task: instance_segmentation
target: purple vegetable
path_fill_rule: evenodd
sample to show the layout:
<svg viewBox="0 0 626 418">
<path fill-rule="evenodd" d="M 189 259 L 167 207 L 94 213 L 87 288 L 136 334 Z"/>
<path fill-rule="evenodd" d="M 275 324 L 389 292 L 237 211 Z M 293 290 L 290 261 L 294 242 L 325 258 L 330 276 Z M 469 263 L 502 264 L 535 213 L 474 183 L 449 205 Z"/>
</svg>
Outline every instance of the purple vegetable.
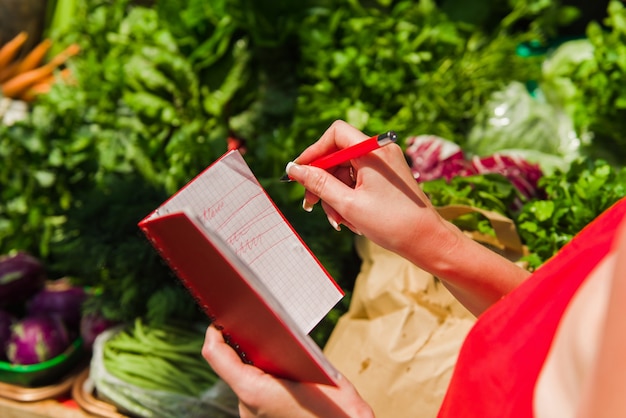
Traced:
<svg viewBox="0 0 626 418">
<path fill-rule="evenodd" d="M 414 176 L 418 182 L 423 182 L 442 178 L 448 180 L 454 177 L 476 175 L 475 170 L 471 163 L 467 160 L 463 151 L 457 144 L 439 137 L 431 135 L 421 135 L 408 138 L 405 154 Z"/>
<path fill-rule="evenodd" d="M 494 155 L 482 158 L 474 157 L 472 160 L 472 166 L 477 173 L 498 173 L 508 178 L 511 182 L 527 199 L 537 195 L 538 182 L 543 174 L 541 170 L 537 164 L 531 164 L 522 158 L 511 155 L 494 154 Z"/>
<path fill-rule="evenodd" d="M 25 365 L 39 363 L 50 359 L 64 352 L 69 347 L 70 342 L 66 328 L 60 318 L 56 317 L 37 316 L 35 317 L 27 317 L 14 324 L 7 348 L 7 357 L 11 363 Z"/>
<path fill-rule="evenodd" d="M 69 329 L 78 331 L 82 312 L 82 306 L 87 297 L 85 290 L 81 287 L 74 286 L 70 285 L 66 280 L 60 279 L 40 291 L 28 302 L 27 309 L 29 317 L 38 315 L 47 316 L 57 315 L 62 319 Z"/>
<path fill-rule="evenodd" d="M 539 194 L 538 181 L 543 174 L 539 166 L 514 155 L 494 154 L 490 156 L 467 158 L 461 148 L 456 144 L 436 136 L 428 135 L 421 135 L 408 138 L 405 154 L 410 164 L 412 172 L 418 182 L 423 182 L 441 178 L 450 181 L 453 177 L 493 173 L 497 173 L 506 177 L 520 192 L 524 197 L 529 198 Z"/>
<path fill-rule="evenodd" d="M 16 305 L 23 302 L 44 287 L 46 277 L 46 273 L 43 264 L 36 258 L 24 252 L 19 252 L 15 254 L 0 256 L 0 306 Z"/>
<path fill-rule="evenodd" d="M 3 310 L 0 310 L 0 360 L 6 360 L 6 348 L 8 344 L 9 339 L 11 335 L 11 329 L 13 324 L 15 323 L 16 319 L 12 314 Z"/>
<path fill-rule="evenodd" d="M 80 325 L 80 334 L 83 340 L 85 349 L 91 349 L 97 336 L 104 331 L 117 324 L 117 322 L 106 319 L 102 315 L 95 313 L 89 313 L 82 317 Z"/>
<path fill-rule="evenodd" d="M 420 182 L 443 178 L 448 180 L 456 175 L 460 176 L 469 174 L 470 169 L 466 161 L 462 150 L 457 144 L 439 137 L 430 135 L 421 135 L 410 137 L 407 141 L 406 155 L 411 167 L 414 177 Z"/>
</svg>

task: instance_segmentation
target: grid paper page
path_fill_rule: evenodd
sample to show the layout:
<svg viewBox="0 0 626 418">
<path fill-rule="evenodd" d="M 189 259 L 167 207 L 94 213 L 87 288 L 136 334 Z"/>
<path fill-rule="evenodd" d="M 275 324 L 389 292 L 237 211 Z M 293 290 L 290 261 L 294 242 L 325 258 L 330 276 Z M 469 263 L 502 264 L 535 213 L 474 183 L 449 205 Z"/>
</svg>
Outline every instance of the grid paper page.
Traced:
<svg viewBox="0 0 626 418">
<path fill-rule="evenodd" d="M 307 334 L 330 310 L 342 298 L 342 293 L 283 218 L 258 182 L 239 153 L 235 151 L 227 154 L 197 177 L 158 209 L 159 214 L 188 210 L 210 229 L 216 232 L 251 269 L 286 310 L 302 331 Z"/>
</svg>

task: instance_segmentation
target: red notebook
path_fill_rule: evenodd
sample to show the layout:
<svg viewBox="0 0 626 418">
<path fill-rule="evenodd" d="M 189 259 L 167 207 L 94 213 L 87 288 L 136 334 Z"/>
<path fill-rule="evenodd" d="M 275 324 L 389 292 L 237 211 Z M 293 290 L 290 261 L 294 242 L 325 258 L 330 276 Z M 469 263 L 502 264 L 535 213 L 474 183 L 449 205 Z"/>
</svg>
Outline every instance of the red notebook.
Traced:
<svg viewBox="0 0 626 418">
<path fill-rule="evenodd" d="M 238 352 L 242 359 L 276 376 L 292 380 L 335 385 L 338 373 L 308 334 L 342 297 L 343 292 L 284 217 L 259 183 L 238 151 L 229 151 L 139 223 L 141 229 L 216 326 L 222 330 L 226 339 Z"/>
</svg>

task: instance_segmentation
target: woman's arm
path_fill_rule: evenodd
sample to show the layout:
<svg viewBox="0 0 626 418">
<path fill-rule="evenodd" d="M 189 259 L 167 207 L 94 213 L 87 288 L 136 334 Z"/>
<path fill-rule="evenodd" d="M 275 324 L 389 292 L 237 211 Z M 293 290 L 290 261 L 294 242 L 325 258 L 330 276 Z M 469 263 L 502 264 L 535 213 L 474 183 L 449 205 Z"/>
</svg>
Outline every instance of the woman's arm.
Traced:
<svg viewBox="0 0 626 418">
<path fill-rule="evenodd" d="M 350 162 L 350 164 L 327 171 L 305 165 L 317 158 L 365 139 L 366 135 L 344 122 L 338 121 L 333 124 L 316 143 L 305 150 L 288 169 L 289 176 L 303 185 L 306 190 L 303 206 L 309 211 L 320 200 L 332 226 L 343 224 L 358 233 L 362 233 L 377 244 L 398 254 L 440 278 L 458 299 L 471 311 L 477 315 L 515 287 L 528 276 L 528 272 L 488 249 L 468 238 L 455 226 L 441 218 L 415 180 L 407 164 L 401 148 L 394 143 Z"/>
<path fill-rule="evenodd" d="M 303 184 L 306 190 L 303 205 L 306 210 L 311 210 L 314 204 L 320 202 L 334 228 L 342 224 L 358 233 L 362 233 L 379 245 L 397 253 L 442 279 L 455 295 L 474 313 L 478 314 L 516 286 L 527 276 L 527 272 L 499 255 L 468 238 L 456 227 L 443 219 L 433 207 L 413 177 L 400 147 L 393 144 L 328 171 L 305 165 L 310 161 L 363 140 L 368 137 L 344 122 L 336 122 L 324 134 L 320 140 L 304 151 L 294 164 L 289 164 L 288 173 L 291 178 Z M 265 416 L 297 418 L 302 417 L 373 417 L 373 412 L 347 380 L 341 379 L 338 387 L 291 382 L 273 377 L 252 366 L 244 364 L 233 349 L 225 343 L 220 332 L 209 326 L 202 354 L 216 372 L 238 394 L 241 417 Z"/>
<path fill-rule="evenodd" d="M 611 291 L 604 326 L 595 364 L 590 380 L 585 383 L 585 391 L 578 414 L 579 418 L 620 418 L 626 416 L 626 397 L 624 393 L 626 386 L 626 287 L 626 219 L 620 225 L 615 241 L 616 260 L 612 277 Z"/>
</svg>

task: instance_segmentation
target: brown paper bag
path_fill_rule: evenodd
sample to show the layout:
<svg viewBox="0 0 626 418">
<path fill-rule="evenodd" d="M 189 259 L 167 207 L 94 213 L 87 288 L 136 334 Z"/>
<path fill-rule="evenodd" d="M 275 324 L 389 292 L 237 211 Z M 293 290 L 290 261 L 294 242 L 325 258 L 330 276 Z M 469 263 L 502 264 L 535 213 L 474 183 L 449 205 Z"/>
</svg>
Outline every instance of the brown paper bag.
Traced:
<svg viewBox="0 0 626 418">
<path fill-rule="evenodd" d="M 407 261 L 361 237 L 356 238 L 356 248 L 362 260 L 361 270 L 356 280 L 349 309 L 339 320 L 324 349 L 326 356 L 356 387 L 360 394 L 373 408 L 378 418 L 435 417 L 445 393 L 462 342 L 475 320 L 474 316 L 464 308 L 436 278 Z M 478 211 L 489 219 L 496 232 L 496 237 L 472 236 L 477 240 L 513 259 L 519 258 L 524 250 L 511 220 L 498 214 L 466 206 L 447 206 L 438 210 L 444 218 L 451 219 L 466 213 Z"/>
</svg>

